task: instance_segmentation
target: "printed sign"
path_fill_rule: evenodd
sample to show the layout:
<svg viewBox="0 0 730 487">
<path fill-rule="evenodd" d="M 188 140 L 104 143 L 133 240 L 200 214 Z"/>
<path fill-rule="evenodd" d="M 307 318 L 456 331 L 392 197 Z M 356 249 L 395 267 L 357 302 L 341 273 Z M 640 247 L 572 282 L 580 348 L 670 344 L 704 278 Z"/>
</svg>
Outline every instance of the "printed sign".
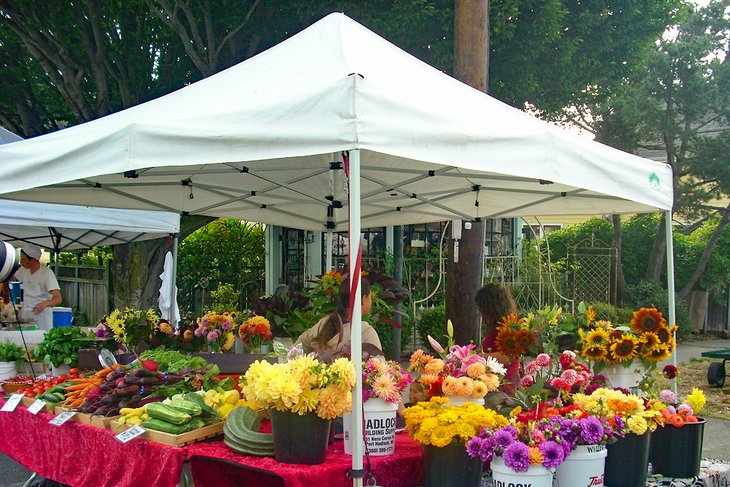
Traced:
<svg viewBox="0 0 730 487">
<path fill-rule="evenodd" d="M 22 394 L 13 394 L 4 405 L 0 409 L 0 411 L 7 412 L 13 412 L 16 408 L 19 403 L 20 403 L 23 396 Z"/>
<path fill-rule="evenodd" d="M 42 400 L 37 400 L 33 402 L 33 403 L 29 408 L 28 406 L 28 410 L 31 414 L 35 415 L 40 411 L 42 410 L 46 403 Z"/>
<path fill-rule="evenodd" d="M 74 411 L 67 411 L 58 415 L 50 421 L 48 422 L 56 426 L 60 426 L 62 425 L 74 416 L 77 413 Z"/>
<path fill-rule="evenodd" d="M 131 440 L 145 433 L 144 429 L 138 425 L 135 426 L 122 432 L 115 436 L 116 439 L 122 443 L 126 443 Z"/>
</svg>

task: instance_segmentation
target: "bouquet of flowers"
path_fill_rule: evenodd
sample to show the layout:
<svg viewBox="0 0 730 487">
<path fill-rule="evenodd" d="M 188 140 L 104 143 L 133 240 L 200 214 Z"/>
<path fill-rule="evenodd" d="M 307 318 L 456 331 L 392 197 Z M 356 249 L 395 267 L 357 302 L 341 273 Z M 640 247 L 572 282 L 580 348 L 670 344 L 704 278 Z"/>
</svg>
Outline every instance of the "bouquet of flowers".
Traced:
<svg viewBox="0 0 730 487">
<path fill-rule="evenodd" d="M 286 362 L 273 364 L 266 361 L 257 361 L 252 364 L 246 373 L 240 380 L 240 386 L 246 401 L 255 408 L 271 408 L 281 411 L 287 411 L 299 414 L 316 413 L 321 419 L 332 419 L 350 411 L 352 403 L 352 390 L 356 381 L 356 371 L 353 363 L 347 359 L 341 358 L 328 365 L 308 354 L 295 357 Z"/>
<path fill-rule="evenodd" d="M 406 430 L 412 438 L 424 445 L 432 445 L 438 447 L 444 447 L 452 443 L 458 443 L 465 444 L 483 428 L 498 428 L 508 424 L 508 419 L 492 410 L 473 403 L 466 403 L 461 406 L 445 406 L 448 400 L 441 397 L 432 397 L 428 402 L 420 402 L 415 405 L 405 409 L 403 414 L 406 422 Z"/>
<path fill-rule="evenodd" d="M 225 312 L 221 314 L 209 312 L 197 320 L 198 325 L 194 332 L 194 336 L 204 337 L 212 351 L 217 352 L 226 351 L 231 349 L 235 341 L 234 328 L 236 313 Z"/>
<path fill-rule="evenodd" d="M 402 369 L 399 363 L 391 360 L 384 361 L 376 357 L 373 357 L 363 364 L 362 372 L 363 394 L 363 402 L 371 398 L 378 398 L 390 403 L 399 403 L 403 392 L 409 384 L 413 383 L 413 377 L 407 372 Z"/>
<path fill-rule="evenodd" d="M 661 391 L 659 398 L 661 402 L 667 404 L 660 411 L 665 422 L 677 427 L 682 427 L 686 423 L 694 423 L 699 421 L 698 416 L 706 404 L 706 397 L 703 391 L 697 388 L 693 388 L 691 392 L 682 403 L 677 404 L 675 395 L 672 391 L 668 390 Z"/>
<path fill-rule="evenodd" d="M 125 345 L 127 349 L 131 350 L 142 342 L 148 341 L 159 328 L 160 318 L 152 308 L 145 311 L 138 309 L 127 307 L 122 311 L 116 309 L 107 316 L 103 318 L 95 332 L 96 336 L 103 336 L 108 333 L 104 327 L 111 331 L 111 334 L 117 342 Z"/>
<path fill-rule="evenodd" d="M 516 472 L 526 472 L 530 465 L 540 465 L 550 469 L 555 468 L 563 462 L 572 449 L 571 444 L 563 438 L 559 421 L 543 420 L 539 421 L 523 422 L 512 421 L 509 425 L 495 428 L 484 428 L 467 442 L 467 453 L 473 458 L 479 457 L 485 462 L 489 462 L 495 457 L 502 457 L 506 466 Z"/>
<path fill-rule="evenodd" d="M 447 327 L 448 333 L 448 352 L 432 337 L 428 336 L 429 343 L 439 354 L 439 358 L 426 353 L 420 349 L 416 350 L 410 357 L 409 371 L 419 373 L 418 381 L 429 389 L 428 397 L 447 395 L 477 398 L 483 398 L 486 394 L 497 390 L 500 384 L 501 377 L 505 376 L 506 370 L 501 363 L 492 357 L 486 358 L 474 353 L 475 344 L 463 346 L 452 344 L 453 326 L 449 320 Z"/>
<path fill-rule="evenodd" d="M 640 436 L 648 431 L 652 431 L 665 423 L 659 410 L 664 405 L 660 402 L 655 400 L 645 402 L 642 398 L 617 389 L 600 388 L 587 395 L 579 393 L 572 396 L 573 403 L 591 415 L 606 419 L 619 436 L 630 432 Z"/>
<path fill-rule="evenodd" d="M 585 358 L 594 362 L 594 369 L 599 371 L 607 365 L 618 364 L 628 368 L 634 359 L 640 359 L 645 367 L 650 370 L 656 367 L 656 364 L 670 357 L 675 346 L 674 333 L 676 326 L 669 326 L 662 314 L 655 308 L 642 308 L 634 312 L 630 326 L 618 326 L 606 321 L 595 321 L 595 314 L 590 307 L 586 313 L 587 325 L 579 330 L 579 334 L 582 348 L 581 355 Z"/>
<path fill-rule="evenodd" d="M 238 334 L 249 351 L 253 353 L 260 353 L 262 345 L 269 343 L 273 338 L 269 321 L 265 317 L 254 315 L 241 324 L 238 329 Z"/>
<path fill-rule="evenodd" d="M 552 307 L 548 306 L 543 309 L 539 309 L 534 312 L 530 312 L 523 316 L 512 314 L 502 317 L 498 323 L 496 339 L 496 347 L 498 351 L 515 359 L 527 354 L 535 355 L 542 353 L 553 355 L 559 350 L 558 340 L 561 336 L 569 334 L 566 327 L 570 325 L 564 318 L 562 307 L 556 306 Z"/>
</svg>

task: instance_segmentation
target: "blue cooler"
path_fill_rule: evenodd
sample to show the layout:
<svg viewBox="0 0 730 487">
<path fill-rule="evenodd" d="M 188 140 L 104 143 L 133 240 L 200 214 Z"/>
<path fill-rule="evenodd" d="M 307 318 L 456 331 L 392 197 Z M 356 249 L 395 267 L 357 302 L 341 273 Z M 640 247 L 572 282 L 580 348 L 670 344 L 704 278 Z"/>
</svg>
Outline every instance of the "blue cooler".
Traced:
<svg viewBox="0 0 730 487">
<path fill-rule="evenodd" d="M 8 283 L 10 295 L 13 302 L 17 304 L 21 301 L 21 283 L 18 281 L 13 281 Z"/>
<path fill-rule="evenodd" d="M 53 326 L 54 328 L 71 326 L 72 322 L 72 309 L 67 307 L 52 307 L 53 321 Z"/>
</svg>

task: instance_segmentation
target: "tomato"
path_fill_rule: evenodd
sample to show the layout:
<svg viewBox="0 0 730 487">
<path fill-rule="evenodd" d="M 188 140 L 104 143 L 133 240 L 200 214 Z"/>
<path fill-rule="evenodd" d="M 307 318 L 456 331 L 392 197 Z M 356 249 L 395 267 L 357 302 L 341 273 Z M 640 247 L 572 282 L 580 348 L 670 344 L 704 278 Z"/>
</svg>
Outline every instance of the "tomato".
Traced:
<svg viewBox="0 0 730 487">
<path fill-rule="evenodd" d="M 70 368 L 69 374 L 73 376 L 77 376 L 79 373 L 79 369 L 77 368 L 72 368 L 71 370 Z"/>
<path fill-rule="evenodd" d="M 38 394 L 42 394 L 44 391 L 45 390 L 41 387 L 43 386 L 37 386 L 32 389 L 32 391 L 33 393 Z"/>
<path fill-rule="evenodd" d="M 46 391 L 52 388 L 54 386 L 51 384 L 46 384 L 43 386 L 43 390 Z"/>
<path fill-rule="evenodd" d="M 20 388 L 22 389 L 18 389 L 17 393 L 22 394 L 26 394 L 24 393 L 28 390 L 25 388 Z"/>
<path fill-rule="evenodd" d="M 60 382 L 58 383 L 66 381 L 67 377 L 68 378 L 66 374 L 60 374 L 57 378 L 57 380 Z"/>
<path fill-rule="evenodd" d="M 32 391 L 26 391 L 24 395 L 27 397 L 31 398 L 35 398 L 37 396 L 36 392 Z"/>
</svg>

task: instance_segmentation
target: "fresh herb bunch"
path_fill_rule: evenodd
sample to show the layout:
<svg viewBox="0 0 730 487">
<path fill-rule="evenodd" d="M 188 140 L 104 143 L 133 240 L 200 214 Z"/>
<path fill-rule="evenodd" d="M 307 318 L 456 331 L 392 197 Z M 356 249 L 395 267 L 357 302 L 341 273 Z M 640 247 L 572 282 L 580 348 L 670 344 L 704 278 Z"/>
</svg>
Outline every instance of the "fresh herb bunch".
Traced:
<svg viewBox="0 0 730 487">
<path fill-rule="evenodd" d="M 16 362 L 25 360 L 25 352 L 23 348 L 19 346 L 9 342 L 0 343 L 0 362 Z"/>
<path fill-rule="evenodd" d="M 89 338 L 93 339 L 93 333 L 87 334 L 83 333 L 79 327 L 67 327 L 53 328 L 46 333 L 42 342 L 37 345 L 33 352 L 33 357 L 38 361 L 58 367 L 64 364 L 75 366 L 78 358 L 78 351 L 82 342 Z"/>
</svg>

